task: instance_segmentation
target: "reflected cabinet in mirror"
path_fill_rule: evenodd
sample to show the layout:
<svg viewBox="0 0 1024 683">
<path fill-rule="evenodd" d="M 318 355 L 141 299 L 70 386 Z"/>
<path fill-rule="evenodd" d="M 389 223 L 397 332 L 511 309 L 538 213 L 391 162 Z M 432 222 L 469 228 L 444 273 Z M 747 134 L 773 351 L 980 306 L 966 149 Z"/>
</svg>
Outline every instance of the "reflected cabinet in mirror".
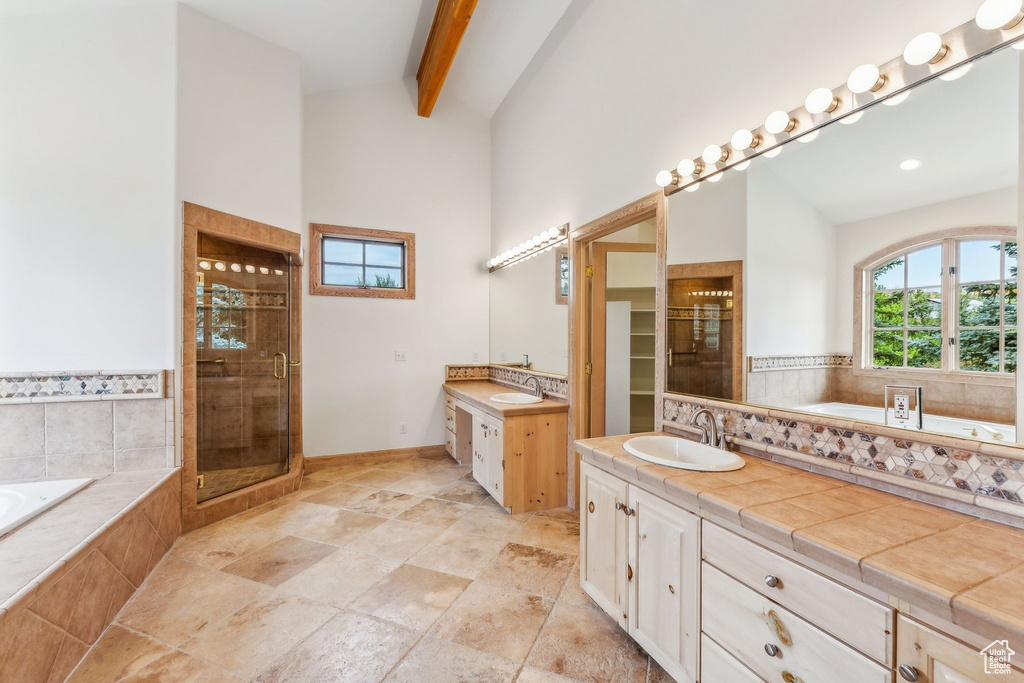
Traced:
<svg viewBox="0 0 1024 683">
<path fill-rule="evenodd" d="M 666 265 L 666 391 L 754 403 L 976 439 L 1016 443 L 1017 261 L 1022 51 L 1004 49 L 978 59 L 955 80 L 935 79 L 782 146 L 774 158 L 758 157 L 744 171 L 728 170 L 715 182 L 705 181 L 670 196 Z"/>
</svg>

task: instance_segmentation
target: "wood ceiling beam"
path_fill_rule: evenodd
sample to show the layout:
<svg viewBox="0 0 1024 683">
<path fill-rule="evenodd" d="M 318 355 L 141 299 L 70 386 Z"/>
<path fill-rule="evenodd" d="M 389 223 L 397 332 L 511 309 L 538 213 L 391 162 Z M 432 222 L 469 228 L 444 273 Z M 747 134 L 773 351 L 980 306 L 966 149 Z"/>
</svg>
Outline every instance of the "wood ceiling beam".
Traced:
<svg viewBox="0 0 1024 683">
<path fill-rule="evenodd" d="M 429 117 L 435 104 L 478 0 L 439 0 L 417 73 L 418 91 L 418 114 L 423 117 Z"/>
</svg>

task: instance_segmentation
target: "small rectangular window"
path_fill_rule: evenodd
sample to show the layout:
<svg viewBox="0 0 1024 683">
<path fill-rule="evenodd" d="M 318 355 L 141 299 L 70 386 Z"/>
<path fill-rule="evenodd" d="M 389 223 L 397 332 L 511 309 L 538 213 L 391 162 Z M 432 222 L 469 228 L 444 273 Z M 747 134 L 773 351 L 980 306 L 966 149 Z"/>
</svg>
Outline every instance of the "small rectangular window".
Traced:
<svg viewBox="0 0 1024 683">
<path fill-rule="evenodd" d="M 311 248 L 310 289 L 312 295 L 323 295 L 386 298 L 415 298 L 414 279 L 415 235 L 410 233 L 317 224 L 311 224 Z"/>
</svg>

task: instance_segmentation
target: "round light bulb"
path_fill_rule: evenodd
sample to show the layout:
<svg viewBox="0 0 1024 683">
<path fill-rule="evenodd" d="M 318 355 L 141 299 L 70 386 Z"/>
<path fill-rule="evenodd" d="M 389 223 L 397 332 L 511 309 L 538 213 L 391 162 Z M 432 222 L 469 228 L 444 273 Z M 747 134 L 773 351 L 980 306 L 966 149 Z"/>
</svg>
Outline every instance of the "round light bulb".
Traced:
<svg viewBox="0 0 1024 683">
<path fill-rule="evenodd" d="M 684 190 L 691 193 L 695 192 L 700 189 L 701 182 L 695 182 L 685 187 Z"/>
<path fill-rule="evenodd" d="M 240 264 L 234 263 L 236 264 L 232 264 L 230 268 L 234 272 L 241 272 L 242 268 Z"/>
<path fill-rule="evenodd" d="M 695 175 L 700 172 L 701 166 L 692 159 L 687 158 L 680 161 L 677 166 L 677 173 L 682 177 Z"/>
<path fill-rule="evenodd" d="M 907 100 L 910 96 L 910 91 L 905 91 L 894 96 L 889 97 L 883 100 L 882 104 L 888 106 L 896 106 Z"/>
<path fill-rule="evenodd" d="M 846 117 L 842 118 L 839 122 L 844 125 L 851 125 L 859 121 L 863 117 L 864 111 L 858 111 Z"/>
<path fill-rule="evenodd" d="M 547 231 L 550 238 L 554 238 L 558 237 L 560 231 L 559 228 L 555 227 L 551 227 Z"/>
<path fill-rule="evenodd" d="M 724 161 L 728 158 L 728 150 L 724 150 L 721 146 L 713 144 L 705 147 L 701 154 L 701 158 L 705 164 L 715 164 Z"/>
<path fill-rule="evenodd" d="M 839 101 L 830 89 L 826 88 L 818 88 L 809 93 L 805 100 L 805 109 L 813 115 L 821 114 L 833 111 L 838 107 Z"/>
<path fill-rule="evenodd" d="M 539 236 L 535 236 L 535 237 L 531 239 L 531 246 L 534 247 L 539 246 L 542 240 L 543 239 Z"/>
<path fill-rule="evenodd" d="M 778 146 L 764 153 L 763 156 L 766 158 L 773 158 L 778 156 L 782 151 L 782 146 Z"/>
<path fill-rule="evenodd" d="M 941 37 L 936 32 L 925 32 L 914 37 L 906 46 L 903 55 L 904 59 L 910 66 L 918 66 L 931 63 L 936 63 L 942 59 L 948 51 L 948 47 L 944 45 Z"/>
<path fill-rule="evenodd" d="M 752 159 L 747 159 L 733 166 L 733 169 L 739 171 L 743 171 L 751 165 Z"/>
<path fill-rule="evenodd" d="M 225 264 L 221 262 L 218 262 L 214 264 L 215 269 L 219 271 L 224 271 L 227 269 L 226 268 Z"/>
<path fill-rule="evenodd" d="M 284 271 L 279 269 L 275 269 L 274 272 L 275 275 L 283 275 L 284 273 Z"/>
<path fill-rule="evenodd" d="M 755 147 L 760 143 L 760 138 L 747 129 L 738 129 L 732 136 L 730 142 L 731 147 L 737 151 L 742 151 L 746 149 Z"/>
<path fill-rule="evenodd" d="M 985 30 L 1008 29 L 1018 24 L 1024 17 L 1024 0 L 985 0 L 976 13 L 975 22 L 981 28 Z"/>
<path fill-rule="evenodd" d="M 869 92 L 875 92 L 882 88 L 885 82 L 885 78 L 880 73 L 878 67 L 873 64 L 863 64 L 852 71 L 848 77 L 847 86 L 854 94 L 861 94 Z"/>
<path fill-rule="evenodd" d="M 820 134 L 820 130 L 815 130 L 796 139 L 802 143 L 809 143 L 815 140 Z"/>
<path fill-rule="evenodd" d="M 201 269 L 205 270 L 209 270 L 211 266 L 211 264 L 207 261 L 204 260 L 199 262 L 199 265 Z"/>
<path fill-rule="evenodd" d="M 781 110 L 777 110 L 768 115 L 764 124 L 765 130 L 772 135 L 777 135 L 786 132 L 790 132 L 796 127 L 796 123 L 795 119 L 791 118 L 787 112 Z"/>
<path fill-rule="evenodd" d="M 969 62 L 958 67 L 939 76 L 939 79 L 945 81 L 949 82 L 957 80 L 967 74 L 972 67 L 972 63 Z"/>
<path fill-rule="evenodd" d="M 910 171 L 915 170 L 921 167 L 921 161 L 913 158 L 909 158 L 902 161 L 898 164 L 899 168 L 906 171 Z"/>
<path fill-rule="evenodd" d="M 720 181 L 724 176 L 724 172 L 720 171 L 713 174 L 704 179 L 709 182 L 714 183 Z"/>
<path fill-rule="evenodd" d="M 246 272 L 251 274 L 256 272 L 255 271 L 255 266 L 250 265 L 246 265 L 245 268 Z"/>
<path fill-rule="evenodd" d="M 269 268 L 265 267 L 260 267 L 259 270 L 261 274 L 265 275 L 269 274 Z"/>
<path fill-rule="evenodd" d="M 673 176 L 670 170 L 661 170 L 656 176 L 655 180 L 656 184 L 660 187 L 666 187 L 672 184 L 673 180 Z"/>
</svg>

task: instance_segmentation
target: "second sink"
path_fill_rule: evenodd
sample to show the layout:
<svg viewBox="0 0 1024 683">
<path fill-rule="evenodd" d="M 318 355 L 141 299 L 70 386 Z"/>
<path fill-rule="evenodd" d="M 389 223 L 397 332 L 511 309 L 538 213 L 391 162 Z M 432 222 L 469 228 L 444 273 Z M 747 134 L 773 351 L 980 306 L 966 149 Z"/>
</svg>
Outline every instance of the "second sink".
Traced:
<svg viewBox="0 0 1024 683">
<path fill-rule="evenodd" d="M 516 392 L 494 394 L 490 398 L 493 402 L 509 404 L 529 404 L 538 403 L 544 400 L 540 397 L 534 396 L 528 394 Z"/>
<path fill-rule="evenodd" d="M 653 463 L 681 469 L 704 471 L 728 471 L 737 470 L 745 466 L 745 461 L 737 455 L 728 451 L 676 437 L 664 435 L 633 437 L 623 444 L 625 450 L 634 456 Z"/>
</svg>

